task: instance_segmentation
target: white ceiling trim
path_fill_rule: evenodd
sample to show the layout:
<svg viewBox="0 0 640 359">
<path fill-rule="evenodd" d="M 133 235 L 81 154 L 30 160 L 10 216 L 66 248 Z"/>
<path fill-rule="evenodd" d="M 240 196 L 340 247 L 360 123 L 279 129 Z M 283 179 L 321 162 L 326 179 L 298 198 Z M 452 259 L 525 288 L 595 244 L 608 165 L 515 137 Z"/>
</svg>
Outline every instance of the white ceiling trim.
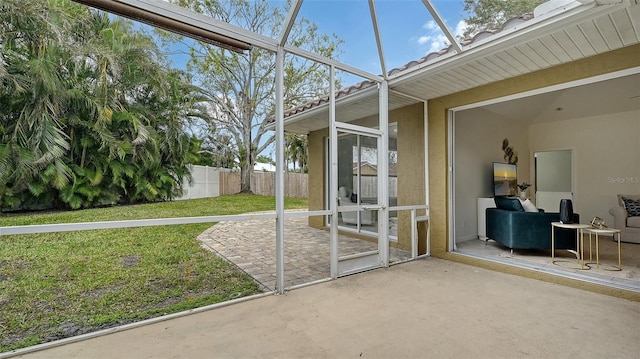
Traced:
<svg viewBox="0 0 640 359">
<path fill-rule="evenodd" d="M 622 77 L 633 75 L 640 74 L 640 67 L 634 67 L 636 68 L 627 69 L 610 73 L 573 81 L 537 89 L 511 95 L 479 102 L 453 108 L 451 108 L 451 111 L 461 111 L 489 105 L 514 100 L 546 93 L 580 86 Z"/>
</svg>

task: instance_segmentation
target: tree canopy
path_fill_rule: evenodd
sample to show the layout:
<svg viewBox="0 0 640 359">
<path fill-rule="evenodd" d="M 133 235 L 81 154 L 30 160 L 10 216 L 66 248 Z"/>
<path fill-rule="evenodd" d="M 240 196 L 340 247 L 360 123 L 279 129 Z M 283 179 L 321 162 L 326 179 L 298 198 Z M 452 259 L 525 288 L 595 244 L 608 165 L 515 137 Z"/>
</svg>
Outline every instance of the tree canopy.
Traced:
<svg viewBox="0 0 640 359">
<path fill-rule="evenodd" d="M 250 180 L 256 158 L 275 141 L 273 133 L 267 130 L 268 120 L 275 113 L 275 54 L 256 48 L 243 55 L 195 41 L 189 43 L 189 56 L 188 69 L 195 74 L 194 79 L 207 91 L 212 117 L 208 124 L 213 131 L 201 131 L 206 134 L 204 146 L 215 148 L 229 148 L 242 171 L 241 192 L 250 192 Z M 232 0 L 223 2 L 191 0 L 180 0 L 174 2 L 217 19 L 272 38 L 277 38 L 287 15 L 283 9 L 266 0 L 249 1 L 245 0 Z M 326 94 L 329 84 L 329 73 L 320 63 L 287 55 L 285 59 L 285 107 L 294 106 Z M 339 53 L 338 47 L 343 42 L 337 37 L 319 33 L 316 25 L 307 19 L 298 18 L 289 38 L 290 43 L 326 57 L 333 58 Z"/>
<path fill-rule="evenodd" d="M 468 13 L 469 17 L 465 19 L 467 26 L 462 37 L 467 37 L 472 36 L 484 30 L 500 28 L 508 19 L 532 12 L 534 8 L 549 0 L 464 0 L 464 11 Z"/>
<path fill-rule="evenodd" d="M 185 130 L 192 118 L 207 118 L 202 103 L 204 98 L 200 89 L 191 85 L 186 73 L 170 68 L 151 37 L 142 34 L 132 23 L 66 0 L 4 0 L 0 6 L 0 139 L 0 209 L 80 208 L 120 203 L 131 203 L 169 199 L 181 192 L 183 177 L 189 175 L 187 164 L 194 153 L 193 140 Z"/>
</svg>

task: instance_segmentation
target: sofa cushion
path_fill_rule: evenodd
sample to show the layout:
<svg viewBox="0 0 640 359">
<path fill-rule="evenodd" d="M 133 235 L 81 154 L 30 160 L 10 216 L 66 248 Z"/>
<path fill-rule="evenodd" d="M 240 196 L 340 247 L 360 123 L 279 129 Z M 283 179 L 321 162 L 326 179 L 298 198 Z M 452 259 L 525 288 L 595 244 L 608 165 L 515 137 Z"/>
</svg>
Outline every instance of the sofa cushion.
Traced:
<svg viewBox="0 0 640 359">
<path fill-rule="evenodd" d="M 497 196 L 493 198 L 496 205 L 496 208 L 505 210 L 509 211 L 513 211 L 524 212 L 524 209 L 518 198 L 512 197 Z"/>
<path fill-rule="evenodd" d="M 538 208 L 529 200 L 531 199 L 526 199 L 524 200 L 520 199 L 521 204 L 525 212 L 539 212 Z"/>
<path fill-rule="evenodd" d="M 628 216 L 633 217 L 640 216 L 640 200 L 636 200 L 622 196 L 622 200 L 624 204 L 624 206 L 628 214 Z"/>
<path fill-rule="evenodd" d="M 637 217 L 628 217 L 627 220 L 627 227 L 631 227 L 640 228 L 640 216 L 635 216 Z"/>
<path fill-rule="evenodd" d="M 640 200 L 640 195 L 634 195 L 622 194 L 618 194 L 617 196 L 619 205 L 624 208 L 625 206 L 623 199 L 622 199 L 623 197 L 629 199 L 636 200 Z"/>
</svg>

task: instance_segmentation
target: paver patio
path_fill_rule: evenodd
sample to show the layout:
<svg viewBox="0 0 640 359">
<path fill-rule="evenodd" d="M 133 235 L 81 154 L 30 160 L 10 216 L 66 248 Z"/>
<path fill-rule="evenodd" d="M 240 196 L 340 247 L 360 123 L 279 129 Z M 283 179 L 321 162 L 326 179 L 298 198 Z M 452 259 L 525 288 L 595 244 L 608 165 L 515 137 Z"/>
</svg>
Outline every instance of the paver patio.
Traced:
<svg viewBox="0 0 640 359">
<path fill-rule="evenodd" d="M 275 220 L 263 219 L 234 222 L 230 221 L 220 222 L 206 230 L 198 238 L 205 247 L 232 262 L 262 285 L 264 290 L 274 290 L 276 281 Z M 295 217 L 286 219 L 284 229 L 285 242 L 284 246 L 285 266 L 285 287 L 308 283 L 330 277 L 330 232 L 309 227 L 307 217 Z M 339 239 L 339 256 L 375 250 L 377 246 L 372 242 L 340 234 Z M 410 252 L 391 248 L 390 257 L 392 262 L 402 261 L 410 258 Z"/>
</svg>

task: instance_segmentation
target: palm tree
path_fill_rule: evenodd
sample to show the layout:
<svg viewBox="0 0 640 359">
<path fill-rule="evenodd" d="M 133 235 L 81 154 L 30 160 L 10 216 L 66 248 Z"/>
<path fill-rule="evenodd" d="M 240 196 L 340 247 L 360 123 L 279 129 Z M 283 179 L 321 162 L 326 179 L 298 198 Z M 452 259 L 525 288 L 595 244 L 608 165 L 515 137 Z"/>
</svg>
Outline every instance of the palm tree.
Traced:
<svg viewBox="0 0 640 359">
<path fill-rule="evenodd" d="M 205 99 L 199 89 L 189 84 L 189 78 L 183 73 L 168 68 L 152 38 L 134 29 L 131 23 L 68 1 L 5 0 L 0 7 L 0 104 L 4 110 L 0 113 L 0 209 L 17 206 L 36 208 L 44 203 L 75 208 L 121 202 L 151 201 L 171 198 L 179 192 L 184 175 L 188 175 L 187 163 L 195 149 L 186 129 L 192 119 L 205 117 L 206 113 L 200 104 Z"/>
<path fill-rule="evenodd" d="M 2 60 L 0 100 L 3 110 L 0 116 L 0 191 L 0 207 L 7 194 L 18 192 L 28 187 L 32 179 L 37 177 L 46 180 L 48 184 L 56 188 L 62 188 L 67 184 L 70 176 L 70 170 L 61 159 L 69 147 L 68 137 L 62 129 L 61 116 L 68 98 L 65 86 L 68 74 L 64 65 L 74 56 L 73 49 L 64 48 L 67 39 L 60 29 L 70 24 L 70 19 L 64 7 L 55 2 L 49 2 L 50 7 L 38 1 L 5 0 L 0 13 L 0 37 L 2 52 Z M 38 186 L 29 189 L 36 193 L 40 192 Z M 55 24 L 49 19 L 56 19 Z"/>
<path fill-rule="evenodd" d="M 301 172 L 306 172 L 306 168 L 308 157 L 308 148 L 307 137 L 303 135 L 295 134 L 285 134 L 285 148 L 286 158 L 293 163 L 293 169 L 296 173 L 296 165 L 298 165 Z"/>
</svg>

